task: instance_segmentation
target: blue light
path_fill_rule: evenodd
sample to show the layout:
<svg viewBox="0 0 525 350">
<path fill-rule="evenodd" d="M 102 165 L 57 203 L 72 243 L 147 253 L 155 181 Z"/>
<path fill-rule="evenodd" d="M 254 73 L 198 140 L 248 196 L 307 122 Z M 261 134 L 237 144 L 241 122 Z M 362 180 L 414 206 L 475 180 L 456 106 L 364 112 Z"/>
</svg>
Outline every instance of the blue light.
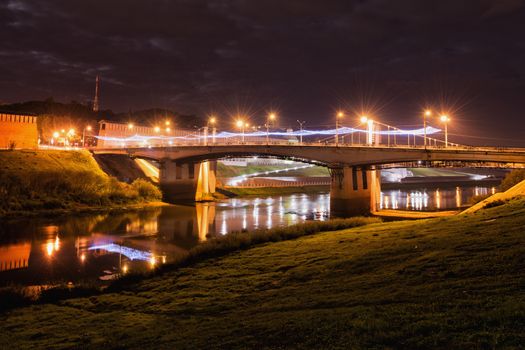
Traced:
<svg viewBox="0 0 525 350">
<path fill-rule="evenodd" d="M 115 253 L 119 253 L 125 256 L 131 260 L 139 260 L 148 261 L 152 258 L 153 254 L 149 252 L 139 250 L 123 246 L 117 244 L 111 243 L 112 244 L 107 244 L 91 246 L 88 250 L 93 250 L 100 249 L 105 250 L 109 252 Z"/>
<path fill-rule="evenodd" d="M 257 137 L 276 136 L 284 137 L 297 136 L 313 136 L 318 135 L 331 136 L 358 133 L 369 134 L 368 130 L 346 127 L 342 127 L 337 129 L 319 130 L 299 130 L 290 132 L 272 131 L 267 133 L 262 131 L 239 133 L 224 131 L 213 136 L 209 135 L 205 136 L 197 134 L 192 134 L 185 136 L 147 136 L 137 135 L 122 138 L 114 137 L 96 136 L 96 138 L 107 141 L 128 142 L 133 142 L 146 143 L 151 140 L 168 141 L 182 140 L 191 141 L 205 139 L 223 139 L 243 137 Z M 373 131 L 374 135 L 398 135 L 402 136 L 413 135 L 417 135 L 421 136 L 425 134 L 424 128 L 410 130 L 394 129 L 389 130 Z M 442 130 L 430 126 L 426 128 L 426 136 L 437 133 Z"/>
</svg>

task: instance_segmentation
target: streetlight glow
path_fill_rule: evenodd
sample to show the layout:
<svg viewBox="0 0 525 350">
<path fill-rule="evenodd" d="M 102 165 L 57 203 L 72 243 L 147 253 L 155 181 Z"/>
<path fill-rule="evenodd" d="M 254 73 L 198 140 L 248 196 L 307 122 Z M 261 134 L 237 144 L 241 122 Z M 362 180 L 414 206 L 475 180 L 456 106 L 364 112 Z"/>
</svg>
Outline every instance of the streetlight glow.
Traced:
<svg viewBox="0 0 525 350">
<path fill-rule="evenodd" d="M 441 115 L 440 119 L 445 125 L 445 148 L 449 147 L 448 146 L 448 123 L 450 120 L 450 118 L 446 115 Z"/>
<path fill-rule="evenodd" d="M 366 116 L 361 116 L 360 118 L 360 122 L 363 123 L 363 124 L 368 122 L 368 117 Z"/>
<path fill-rule="evenodd" d="M 133 123 L 128 123 L 128 129 L 131 129 L 129 130 L 133 129 L 134 125 Z"/>
<path fill-rule="evenodd" d="M 160 132 L 160 127 L 156 126 L 155 128 L 154 126 L 154 130 L 156 133 Z"/>
</svg>

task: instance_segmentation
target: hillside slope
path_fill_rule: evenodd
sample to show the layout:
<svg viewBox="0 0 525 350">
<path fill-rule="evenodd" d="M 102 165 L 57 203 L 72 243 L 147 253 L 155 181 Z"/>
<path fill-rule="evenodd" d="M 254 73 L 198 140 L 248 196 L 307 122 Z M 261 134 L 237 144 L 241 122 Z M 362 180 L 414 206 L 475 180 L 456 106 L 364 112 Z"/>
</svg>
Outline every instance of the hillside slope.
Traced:
<svg viewBox="0 0 525 350">
<path fill-rule="evenodd" d="M 67 209 L 98 206 L 105 206 L 141 202 L 145 200 L 160 200 L 160 191 L 142 179 L 131 185 L 120 182 L 104 173 L 88 151 L 60 151 L 42 150 L 38 151 L 21 150 L 19 151 L 0 151 L 0 215 L 27 213 L 50 210 Z M 145 198 L 141 195 L 151 189 L 156 192 L 154 198 Z"/>
<path fill-rule="evenodd" d="M 498 203 L 502 201 L 507 201 L 513 198 L 522 196 L 521 197 L 525 196 L 525 180 L 524 180 L 504 192 L 495 193 L 495 194 L 479 202 L 465 210 L 461 213 L 464 214 L 473 213 L 484 208 L 488 206 L 494 205 L 494 203 Z"/>
<path fill-rule="evenodd" d="M 207 261 L 145 280 L 123 292 L 64 301 L 57 305 L 48 304 L 18 309 L 0 317 L 0 347 L 21 348 L 71 347 L 117 349 L 167 348 L 188 349 L 294 348 L 298 349 L 399 348 L 518 348 L 525 343 L 525 234 L 525 199 L 472 214 L 428 220 L 393 222 L 334 232 L 326 232 L 294 240 L 268 244 Z"/>
</svg>

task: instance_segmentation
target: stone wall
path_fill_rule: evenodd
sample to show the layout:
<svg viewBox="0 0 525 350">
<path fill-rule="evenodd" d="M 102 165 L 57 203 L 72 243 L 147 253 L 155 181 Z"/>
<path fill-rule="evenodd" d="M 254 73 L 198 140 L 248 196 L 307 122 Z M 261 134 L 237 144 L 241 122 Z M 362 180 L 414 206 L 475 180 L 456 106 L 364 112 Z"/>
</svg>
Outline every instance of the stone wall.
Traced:
<svg viewBox="0 0 525 350">
<path fill-rule="evenodd" d="M 37 117 L 32 116 L 9 114 L 0 114 L 0 149 L 11 148 L 13 144 L 15 148 L 36 148 L 38 145 Z"/>
</svg>

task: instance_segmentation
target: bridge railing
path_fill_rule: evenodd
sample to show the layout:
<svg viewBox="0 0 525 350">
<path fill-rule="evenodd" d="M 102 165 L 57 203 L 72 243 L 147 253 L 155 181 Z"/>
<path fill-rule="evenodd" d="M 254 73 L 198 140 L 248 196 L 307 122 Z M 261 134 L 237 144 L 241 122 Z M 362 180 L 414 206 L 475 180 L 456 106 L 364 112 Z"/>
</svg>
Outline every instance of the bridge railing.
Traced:
<svg viewBox="0 0 525 350">
<path fill-rule="evenodd" d="M 279 146 L 294 147 L 318 147 L 341 148 L 386 148 L 399 149 L 456 150 L 469 151 L 467 150 L 480 151 L 515 152 L 525 152 L 524 148 L 502 147 L 478 146 L 468 146 L 456 144 L 442 145 L 429 145 L 425 146 L 420 144 L 413 145 L 399 144 L 381 144 L 349 143 L 338 143 L 338 144 L 323 142 L 305 142 L 301 143 L 284 141 L 258 142 L 218 142 L 205 144 L 201 142 L 189 143 L 190 142 L 166 144 L 159 143 L 118 145 L 105 145 L 101 147 L 88 147 L 93 150 L 102 149 L 133 149 L 156 148 L 172 149 L 173 148 L 206 146 L 204 147 L 225 146 L 262 146 L 275 147 Z"/>
</svg>

